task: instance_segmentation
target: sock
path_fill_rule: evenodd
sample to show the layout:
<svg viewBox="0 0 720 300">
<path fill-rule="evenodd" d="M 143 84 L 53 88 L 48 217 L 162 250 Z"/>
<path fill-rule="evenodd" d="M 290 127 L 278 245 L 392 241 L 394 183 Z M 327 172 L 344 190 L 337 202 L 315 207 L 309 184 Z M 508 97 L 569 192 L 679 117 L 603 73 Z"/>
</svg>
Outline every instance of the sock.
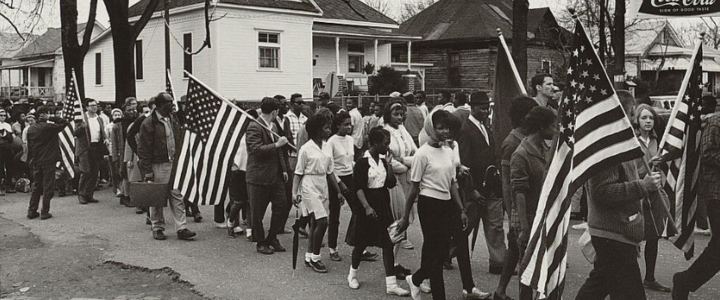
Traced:
<svg viewBox="0 0 720 300">
<path fill-rule="evenodd" d="M 312 257 L 312 253 L 308 253 L 310 252 L 306 253 L 305 254 L 305 260 L 306 262 L 310 262 L 310 261 Z"/>
<path fill-rule="evenodd" d="M 332 253 L 336 253 L 338 251 L 334 248 L 329 248 L 331 254 Z"/>
<path fill-rule="evenodd" d="M 317 262 L 321 260 L 321 256 L 320 254 L 316 255 L 315 254 L 311 254 L 311 258 L 313 262 Z"/>
<path fill-rule="evenodd" d="M 353 269 L 351 266 L 350 268 L 348 277 L 351 278 L 357 278 L 357 273 L 358 269 Z"/>
<path fill-rule="evenodd" d="M 389 289 L 397 287 L 397 281 L 396 276 L 386 276 L 385 280 L 386 282 L 386 288 Z"/>
</svg>

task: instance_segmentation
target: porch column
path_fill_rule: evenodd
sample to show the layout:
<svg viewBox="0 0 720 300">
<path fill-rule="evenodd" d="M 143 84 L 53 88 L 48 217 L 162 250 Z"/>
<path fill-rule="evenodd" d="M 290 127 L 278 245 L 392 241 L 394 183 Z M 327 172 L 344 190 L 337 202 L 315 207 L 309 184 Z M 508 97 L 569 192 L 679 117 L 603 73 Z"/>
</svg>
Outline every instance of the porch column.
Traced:
<svg viewBox="0 0 720 300">
<path fill-rule="evenodd" d="M 375 69 L 376 71 L 379 67 L 378 62 L 378 47 L 379 41 L 380 40 L 376 39 L 374 41 L 374 59 Z M 368 75 L 370 75 L 369 73 Z"/>
<path fill-rule="evenodd" d="M 32 87 L 31 89 L 32 83 L 32 67 L 28 66 L 27 84 L 25 88 L 26 88 L 27 94 L 28 97 L 33 96 L 34 98 L 34 95 L 32 93 Z"/>
<path fill-rule="evenodd" d="M 340 39 L 341 38 L 337 37 L 335 39 L 335 45 L 336 63 L 336 75 L 339 74 L 340 74 Z"/>
<path fill-rule="evenodd" d="M 411 55 L 412 45 L 412 41 L 408 41 L 408 45 L 407 43 L 408 49 L 408 57 L 407 66 L 408 70 L 411 70 L 411 59 L 412 53 Z"/>
</svg>

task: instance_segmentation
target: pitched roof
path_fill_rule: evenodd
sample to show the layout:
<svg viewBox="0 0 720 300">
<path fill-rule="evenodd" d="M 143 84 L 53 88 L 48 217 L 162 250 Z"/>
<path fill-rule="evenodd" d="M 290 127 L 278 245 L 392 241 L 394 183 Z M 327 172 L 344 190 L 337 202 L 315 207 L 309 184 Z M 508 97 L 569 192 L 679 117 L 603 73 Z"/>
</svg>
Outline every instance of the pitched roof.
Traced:
<svg viewBox="0 0 720 300">
<path fill-rule="evenodd" d="M 269 8 L 285 9 L 319 13 L 316 7 L 308 0 L 217 0 L 218 3 L 231 4 Z M 133 17 L 142 15 L 151 0 L 142 0 L 131 6 L 128 11 L 128 16 Z M 170 9 L 182 7 L 197 4 L 205 3 L 205 0 L 172 0 L 170 3 Z M 164 10 L 164 2 L 160 1 L 155 10 L 157 12 Z"/>
<path fill-rule="evenodd" d="M 354 26 L 320 23 L 315 23 L 313 26 L 313 34 L 328 34 L 333 36 L 337 35 L 361 37 L 380 37 L 395 40 L 408 40 L 421 39 L 418 37 L 411 37 L 395 32 L 385 31 L 371 27 L 359 26 Z"/>
<path fill-rule="evenodd" d="M 512 1 L 496 0 L 440 0 L 406 21 L 400 25 L 399 33 L 416 36 L 423 36 L 424 41 L 454 40 L 461 39 L 486 40 L 497 38 L 497 28 L 501 30 L 506 38 L 512 39 Z M 537 34 L 548 13 L 552 14 L 548 8 L 537 8 L 528 10 L 528 31 Z"/>
<path fill-rule="evenodd" d="M 37 36 L 30 34 L 23 34 L 26 40 L 24 41 L 15 33 L 10 33 L 0 32 L 0 59 L 5 58 L 11 58 L 13 57 L 22 50 L 24 45 L 31 43 Z"/>
<path fill-rule="evenodd" d="M 368 22 L 390 24 L 397 25 L 397 22 L 387 16 L 358 0 L 314 0 L 324 12 L 322 18 L 331 19 L 340 19 L 347 20 Z"/>
<path fill-rule="evenodd" d="M 52 54 L 62 45 L 61 32 L 61 28 L 49 28 L 46 32 L 35 39 L 30 43 L 23 47 L 24 48 L 13 57 L 17 58 L 24 58 Z"/>
</svg>

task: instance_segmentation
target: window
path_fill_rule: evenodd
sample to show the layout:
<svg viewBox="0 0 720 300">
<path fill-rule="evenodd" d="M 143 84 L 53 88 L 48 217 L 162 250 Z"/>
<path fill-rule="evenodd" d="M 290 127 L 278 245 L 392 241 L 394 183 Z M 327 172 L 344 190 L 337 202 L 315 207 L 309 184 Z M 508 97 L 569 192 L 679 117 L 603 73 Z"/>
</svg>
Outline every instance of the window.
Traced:
<svg viewBox="0 0 720 300">
<path fill-rule="evenodd" d="M 98 85 L 102 85 L 102 54 L 100 53 L 96 53 L 95 56 L 95 84 Z"/>
<path fill-rule="evenodd" d="M 364 65 L 364 57 L 365 47 L 364 43 L 348 43 L 347 47 L 348 49 L 348 72 L 353 73 L 362 73 Z"/>
<path fill-rule="evenodd" d="M 462 79 L 460 71 L 461 65 L 461 56 L 459 52 L 450 51 L 452 52 L 448 52 L 448 65 L 447 69 L 448 71 L 448 83 L 450 87 L 461 87 Z"/>
<path fill-rule="evenodd" d="M 46 85 L 46 76 L 45 69 L 43 68 L 39 68 L 37 69 L 38 71 L 38 87 L 45 87 Z"/>
<path fill-rule="evenodd" d="M 280 69 L 280 44 L 279 33 L 258 32 L 259 56 L 259 69 Z"/>
<path fill-rule="evenodd" d="M 542 73 L 551 73 L 551 61 L 547 60 L 542 60 L 542 70 L 541 68 Z"/>
<path fill-rule="evenodd" d="M 144 79 L 143 70 L 143 45 L 142 40 L 137 40 L 135 44 L 135 72 L 136 80 L 140 80 Z"/>
<path fill-rule="evenodd" d="M 183 46 L 185 50 L 183 60 L 183 70 L 189 72 L 187 73 L 192 73 L 193 71 L 193 66 L 192 55 L 188 54 L 188 52 L 191 52 L 193 48 L 192 47 L 192 33 L 187 33 L 183 34 Z M 187 74 L 183 73 L 183 77 L 186 78 L 188 77 Z"/>
</svg>

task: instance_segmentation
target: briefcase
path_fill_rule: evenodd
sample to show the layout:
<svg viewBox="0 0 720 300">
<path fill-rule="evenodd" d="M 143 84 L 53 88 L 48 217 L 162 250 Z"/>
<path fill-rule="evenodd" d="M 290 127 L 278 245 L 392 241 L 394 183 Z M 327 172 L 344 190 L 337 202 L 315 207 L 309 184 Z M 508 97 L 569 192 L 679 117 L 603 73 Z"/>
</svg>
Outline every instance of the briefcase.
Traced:
<svg viewBox="0 0 720 300">
<path fill-rule="evenodd" d="M 130 193 L 131 205 L 138 207 L 167 207 L 168 191 L 168 183 L 140 182 L 130 182 Z"/>
</svg>

